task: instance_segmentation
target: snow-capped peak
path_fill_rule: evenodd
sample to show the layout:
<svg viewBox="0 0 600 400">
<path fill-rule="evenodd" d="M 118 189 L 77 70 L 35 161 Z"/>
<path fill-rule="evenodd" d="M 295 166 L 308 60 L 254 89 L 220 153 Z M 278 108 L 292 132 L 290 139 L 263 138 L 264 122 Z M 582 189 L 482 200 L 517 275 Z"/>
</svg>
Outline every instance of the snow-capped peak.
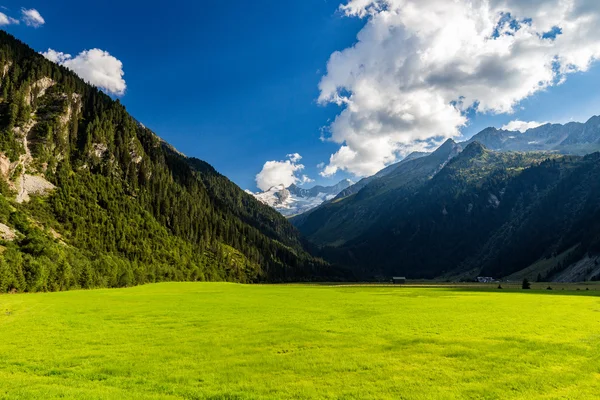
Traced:
<svg viewBox="0 0 600 400">
<path fill-rule="evenodd" d="M 264 192 L 254 193 L 247 191 L 247 193 L 251 194 L 261 202 L 274 208 L 285 216 L 291 216 L 303 213 L 318 206 L 324 202 L 332 199 L 343 190 L 354 183 L 348 179 L 346 179 L 333 186 L 318 186 L 308 189 L 299 187 L 293 184 L 288 187 L 282 184 L 274 186 Z"/>
</svg>

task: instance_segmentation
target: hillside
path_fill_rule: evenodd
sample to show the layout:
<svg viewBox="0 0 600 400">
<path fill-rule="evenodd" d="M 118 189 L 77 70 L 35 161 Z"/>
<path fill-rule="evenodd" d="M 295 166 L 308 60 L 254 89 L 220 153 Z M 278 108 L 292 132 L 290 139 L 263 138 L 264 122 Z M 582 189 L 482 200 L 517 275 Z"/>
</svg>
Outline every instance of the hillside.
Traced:
<svg viewBox="0 0 600 400">
<path fill-rule="evenodd" d="M 329 272 L 324 262 L 314 259 L 307 253 L 297 230 L 280 214 L 255 200 L 205 162 L 182 155 L 129 115 L 123 105 L 83 81 L 70 71 L 49 61 L 7 33 L 0 31 L 0 185 L 0 252 L 0 292 L 60 290 L 83 287 L 113 287 L 172 280 L 226 280 L 243 282 L 315 279 Z"/>
<path fill-rule="evenodd" d="M 600 155 L 596 153 L 585 157 L 567 156 L 545 153 L 493 152 L 477 142 L 473 142 L 444 165 L 440 156 L 435 163 L 432 155 L 408 162 L 397 169 L 398 175 L 378 179 L 351 197 L 320 207 L 301 220 L 295 220 L 301 231 L 322 246 L 323 256 L 332 261 L 353 266 L 356 272 L 364 277 L 403 275 L 413 278 L 432 278 L 444 276 L 450 279 L 471 278 L 480 274 L 501 277 L 520 271 L 541 260 L 550 259 L 569 250 L 568 257 L 557 257 L 544 272 L 542 279 L 559 279 L 562 272 L 581 260 L 600 252 Z M 343 217 L 347 221 L 360 219 L 339 242 L 330 242 Z M 589 279 L 600 273 L 591 260 L 592 269 L 583 274 Z M 420 171 L 413 176 L 410 171 Z"/>
<path fill-rule="evenodd" d="M 496 151 L 547 152 L 569 155 L 586 155 L 600 150 L 600 116 L 593 116 L 585 123 L 572 122 L 565 124 L 545 124 L 522 132 L 499 129 L 491 127 L 485 129 L 478 133 L 468 140 L 458 144 L 464 147 L 473 142 L 477 141 L 489 149 Z M 417 158 L 428 156 L 430 153 L 413 152 L 399 162 L 388 166 L 372 176 L 366 177 L 341 192 L 336 199 L 340 199 L 355 194 L 374 181 L 392 173 L 403 164 Z"/>
<path fill-rule="evenodd" d="M 338 246 L 361 235 L 369 230 L 371 226 L 377 225 L 379 220 L 386 217 L 396 206 L 398 199 L 411 193 L 416 188 L 436 173 L 451 159 L 460 152 L 461 147 L 452 140 L 448 140 L 435 152 L 426 156 L 411 157 L 389 169 L 382 174 L 366 181 L 362 181 L 364 185 L 354 193 L 348 191 L 345 197 L 339 196 L 335 199 L 312 211 L 291 219 L 309 239 L 321 245 Z"/>
<path fill-rule="evenodd" d="M 379 178 L 381 178 L 392 173 L 399 167 L 403 164 L 415 159 L 429 155 L 429 153 L 421 152 L 415 152 L 411 153 L 399 162 L 391 165 L 383 169 L 377 173 L 375 175 L 363 178 L 356 183 L 343 190 L 336 196 L 336 200 L 338 200 L 352 195 L 357 193 L 370 183 Z"/>
</svg>

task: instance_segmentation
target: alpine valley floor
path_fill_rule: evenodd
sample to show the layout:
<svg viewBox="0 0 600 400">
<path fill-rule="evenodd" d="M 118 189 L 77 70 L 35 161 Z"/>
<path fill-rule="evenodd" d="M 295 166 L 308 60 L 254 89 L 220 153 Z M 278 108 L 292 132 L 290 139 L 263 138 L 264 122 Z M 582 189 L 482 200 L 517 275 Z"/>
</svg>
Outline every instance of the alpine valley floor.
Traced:
<svg viewBox="0 0 600 400">
<path fill-rule="evenodd" d="M 210 283 L 165 283 L 125 289 L 6 295 L 0 296 L 0 398 L 21 399 L 83 398 L 88 399 L 306 399 L 310 398 L 341 399 L 593 399 L 600 393 L 600 297 L 597 285 L 577 292 L 573 286 L 550 292 L 537 283 L 533 290 L 482 288 L 301 285 L 245 285 Z"/>
</svg>

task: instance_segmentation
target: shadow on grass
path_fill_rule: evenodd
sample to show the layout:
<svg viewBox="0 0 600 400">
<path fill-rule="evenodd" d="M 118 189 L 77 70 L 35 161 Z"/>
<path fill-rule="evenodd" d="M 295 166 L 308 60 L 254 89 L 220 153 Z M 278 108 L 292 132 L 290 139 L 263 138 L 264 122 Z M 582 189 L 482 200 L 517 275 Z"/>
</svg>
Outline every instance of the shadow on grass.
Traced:
<svg viewBox="0 0 600 400">
<path fill-rule="evenodd" d="M 559 283 L 555 282 L 547 283 L 534 282 L 531 289 L 521 289 L 521 283 L 501 283 L 502 288 L 498 287 L 499 283 L 488 284 L 468 283 L 424 282 L 418 282 L 402 284 L 376 283 L 363 282 L 365 283 L 316 282 L 305 284 L 311 286 L 358 289 L 362 287 L 366 288 L 409 289 L 435 289 L 447 291 L 482 292 L 510 293 L 577 296 L 593 296 L 600 297 L 600 282 L 570 283 Z M 296 285 L 304 285 L 302 282 Z"/>
</svg>

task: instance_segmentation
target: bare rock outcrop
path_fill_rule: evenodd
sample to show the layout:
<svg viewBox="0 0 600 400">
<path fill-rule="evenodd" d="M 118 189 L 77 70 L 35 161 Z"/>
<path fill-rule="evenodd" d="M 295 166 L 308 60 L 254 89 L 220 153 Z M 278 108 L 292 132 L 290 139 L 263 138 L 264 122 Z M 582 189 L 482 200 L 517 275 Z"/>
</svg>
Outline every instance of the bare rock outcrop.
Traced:
<svg viewBox="0 0 600 400">
<path fill-rule="evenodd" d="M 0 224 L 0 239 L 8 241 L 13 241 L 16 237 L 16 232 L 6 225 L 1 223 Z"/>
<path fill-rule="evenodd" d="M 3 154 L 0 153 L 0 174 L 2 178 L 7 179 L 8 179 L 9 175 L 11 171 L 11 164 L 10 159 Z"/>
<path fill-rule="evenodd" d="M 16 201 L 20 203 L 26 202 L 30 200 L 30 195 L 34 194 L 38 195 L 42 195 L 47 194 L 55 188 L 55 186 L 44 178 L 40 176 L 26 174 L 22 174 L 20 180 Z"/>
<path fill-rule="evenodd" d="M 3 78 L 7 75 L 9 71 L 12 66 L 12 63 L 13 62 L 9 61 L 4 64 L 2 71 L 2 78 Z"/>
<path fill-rule="evenodd" d="M 29 92 L 27 96 L 25 96 L 25 101 L 29 106 L 36 99 L 34 98 L 39 98 L 45 95 L 46 91 L 51 87 L 55 85 L 55 82 L 51 79 L 47 77 L 43 77 L 37 81 L 32 84 L 29 89 Z"/>
</svg>

